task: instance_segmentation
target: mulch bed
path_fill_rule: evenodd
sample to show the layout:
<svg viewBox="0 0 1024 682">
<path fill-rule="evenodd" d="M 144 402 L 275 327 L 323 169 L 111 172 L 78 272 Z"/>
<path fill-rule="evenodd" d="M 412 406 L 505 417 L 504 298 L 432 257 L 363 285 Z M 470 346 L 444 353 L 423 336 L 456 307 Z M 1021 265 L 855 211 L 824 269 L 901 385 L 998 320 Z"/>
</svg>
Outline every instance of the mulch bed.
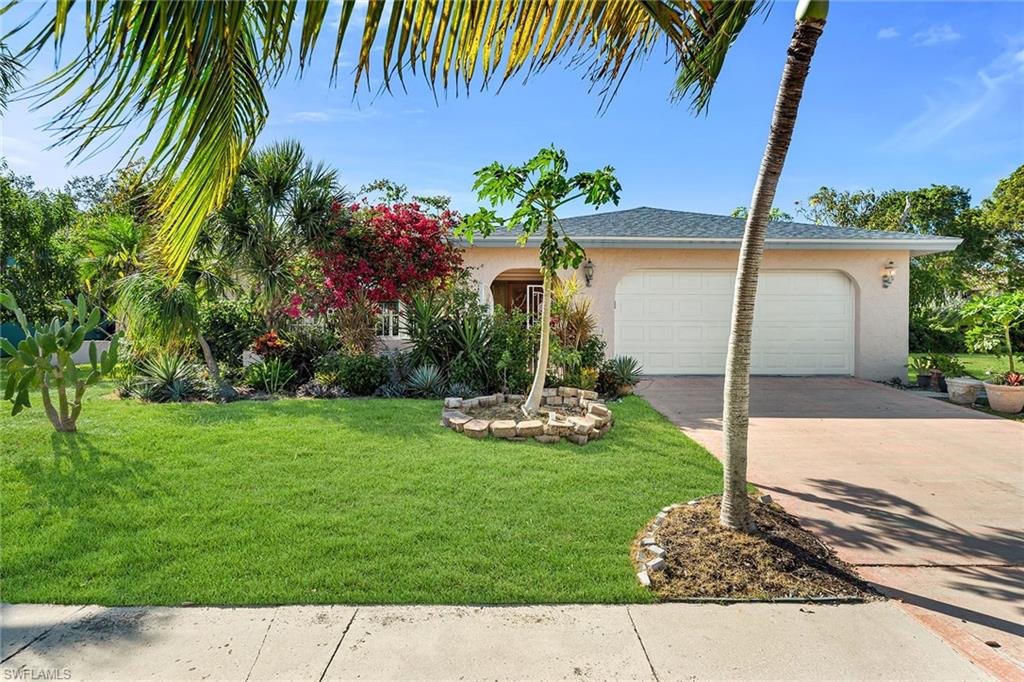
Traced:
<svg viewBox="0 0 1024 682">
<path fill-rule="evenodd" d="M 720 496 L 712 496 L 671 509 L 653 537 L 666 552 L 664 571 L 650 573 L 652 587 L 663 600 L 684 599 L 763 600 L 786 599 L 881 599 L 880 595 L 858 576 L 852 566 L 840 560 L 833 551 L 800 525 L 799 521 L 775 503 L 764 504 L 752 499 L 751 508 L 756 527 L 752 534 L 737 532 L 719 525 Z M 639 537 L 633 551 L 635 557 L 639 542 Z"/>
<path fill-rule="evenodd" d="M 520 404 L 506 403 L 502 403 L 492 406 L 463 409 L 465 414 L 474 418 L 490 420 L 505 420 L 520 421 L 526 418 L 520 408 Z M 536 412 L 545 417 L 552 412 L 563 417 L 574 416 L 582 416 L 586 414 L 586 410 L 577 406 L 559 407 L 541 406 Z"/>
</svg>

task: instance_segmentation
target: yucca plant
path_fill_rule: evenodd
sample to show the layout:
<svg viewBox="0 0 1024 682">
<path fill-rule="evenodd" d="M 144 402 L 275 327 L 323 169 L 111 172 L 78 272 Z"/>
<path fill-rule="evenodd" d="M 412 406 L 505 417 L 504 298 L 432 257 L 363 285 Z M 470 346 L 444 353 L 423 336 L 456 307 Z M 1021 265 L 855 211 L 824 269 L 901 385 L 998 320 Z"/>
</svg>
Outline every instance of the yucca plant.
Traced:
<svg viewBox="0 0 1024 682">
<path fill-rule="evenodd" d="M 136 394 L 142 399 L 153 402 L 181 402 L 197 397 L 201 397 L 199 368 L 186 356 L 175 352 L 161 352 L 142 361 L 137 374 Z"/>
<path fill-rule="evenodd" d="M 65 318 L 54 317 L 49 324 L 38 324 L 32 328 L 11 292 L 0 292 L 0 305 L 12 312 L 26 337 L 15 347 L 7 338 L 0 338 L 0 347 L 9 356 L 2 364 L 7 377 L 3 397 L 12 403 L 12 416 L 31 406 L 29 391 L 38 387 L 47 417 L 58 432 L 76 432 L 84 394 L 88 386 L 96 385 L 104 376 L 111 375 L 117 362 L 119 334 L 112 336 L 108 349 L 98 353 L 95 342 L 88 342 L 89 369 L 84 371 L 78 368 L 72 356 L 84 346 L 86 335 L 98 327 L 101 315 L 99 307 L 88 308 L 84 296 L 79 294 L 76 305 L 66 300 L 60 304 Z M 51 389 L 57 392 L 57 404 L 52 403 Z"/>
<path fill-rule="evenodd" d="M 439 398 L 446 388 L 444 378 L 440 370 L 435 365 L 422 365 L 411 372 L 406 383 L 408 396 L 424 398 Z"/>
</svg>

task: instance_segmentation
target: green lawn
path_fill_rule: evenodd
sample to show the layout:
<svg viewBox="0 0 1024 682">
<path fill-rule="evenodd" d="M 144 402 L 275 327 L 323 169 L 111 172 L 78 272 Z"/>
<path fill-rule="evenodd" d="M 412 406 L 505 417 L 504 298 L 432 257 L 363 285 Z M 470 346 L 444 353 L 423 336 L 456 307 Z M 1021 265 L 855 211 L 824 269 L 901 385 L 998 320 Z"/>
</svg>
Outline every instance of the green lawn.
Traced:
<svg viewBox="0 0 1024 682">
<path fill-rule="evenodd" d="M 1000 356 L 989 354 L 977 354 L 961 353 L 959 354 L 954 354 L 966 367 L 969 374 L 978 378 L 984 378 L 987 370 L 1007 371 L 1008 367 L 1008 359 L 1005 355 L 1000 357 Z M 916 357 L 927 354 L 923 353 L 912 353 L 910 357 Z M 912 381 L 914 376 L 910 376 Z"/>
<path fill-rule="evenodd" d="M 92 390 L 75 435 L 55 435 L 38 405 L 18 416 L 0 415 L 0 573 L 4 601 L 121 604 L 437 603 L 650 602 L 652 593 L 638 586 L 629 558 L 629 546 L 637 530 L 664 505 L 720 490 L 721 469 L 717 461 L 636 396 L 613 406 L 618 422 L 606 439 L 584 446 L 470 440 L 438 426 L 440 402 L 371 400 L 242 402 L 228 405 L 196 404 L 152 405 L 108 399 L 106 386 Z"/>
</svg>

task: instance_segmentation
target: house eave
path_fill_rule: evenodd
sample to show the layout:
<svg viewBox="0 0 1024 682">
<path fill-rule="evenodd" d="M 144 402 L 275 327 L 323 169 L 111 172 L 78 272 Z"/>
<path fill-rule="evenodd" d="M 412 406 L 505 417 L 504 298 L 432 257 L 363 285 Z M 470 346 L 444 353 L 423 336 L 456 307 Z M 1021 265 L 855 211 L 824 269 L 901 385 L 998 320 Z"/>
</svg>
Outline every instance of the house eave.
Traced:
<svg viewBox="0 0 1024 682">
<path fill-rule="evenodd" d="M 963 241 L 958 238 L 938 237 L 933 239 L 807 238 L 768 238 L 765 242 L 765 249 L 786 250 L 908 250 L 911 256 L 920 256 L 952 251 Z M 620 236 L 600 237 L 574 237 L 583 248 L 714 249 L 739 249 L 741 239 L 737 238 L 699 237 L 628 237 Z M 462 248 L 477 247 L 488 248 L 517 246 L 517 237 L 493 236 L 477 240 L 470 244 L 464 241 L 458 243 Z"/>
</svg>

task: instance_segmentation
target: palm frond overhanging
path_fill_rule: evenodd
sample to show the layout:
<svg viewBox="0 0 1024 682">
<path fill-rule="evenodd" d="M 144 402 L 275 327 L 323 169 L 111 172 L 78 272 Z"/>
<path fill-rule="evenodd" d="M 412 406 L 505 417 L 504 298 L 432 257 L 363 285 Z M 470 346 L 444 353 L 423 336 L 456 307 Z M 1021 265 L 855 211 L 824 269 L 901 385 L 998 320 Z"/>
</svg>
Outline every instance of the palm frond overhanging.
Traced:
<svg viewBox="0 0 1024 682">
<path fill-rule="evenodd" d="M 266 91 L 289 69 L 296 54 L 300 74 L 308 65 L 327 22 L 328 1 L 180 2 L 169 0 L 129 0 L 84 3 L 84 21 L 68 22 L 75 0 L 59 1 L 19 54 L 29 59 L 51 45 L 59 49 L 71 26 L 84 26 L 85 46 L 67 64 L 31 91 L 42 105 L 66 102 L 50 123 L 57 142 L 75 144 L 74 157 L 107 145 L 133 121 L 142 121 L 142 132 L 130 142 L 124 154 L 132 156 L 151 144 L 149 165 L 161 171 L 162 242 L 168 265 L 181 274 L 206 216 L 225 202 L 242 162 L 267 120 Z M 413 73 L 444 89 L 531 75 L 560 60 L 569 60 L 608 101 L 629 68 L 661 45 L 683 71 L 677 92 L 692 99 L 697 109 L 704 109 L 728 48 L 749 17 L 764 6 L 759 2 L 712 2 L 708 0 L 411 0 L 391 2 L 371 0 L 367 3 L 354 74 L 356 88 L 370 77 L 375 46 L 380 48 L 380 79 L 385 88 Z M 331 63 L 335 76 L 355 12 L 356 0 L 343 1 Z"/>
</svg>

